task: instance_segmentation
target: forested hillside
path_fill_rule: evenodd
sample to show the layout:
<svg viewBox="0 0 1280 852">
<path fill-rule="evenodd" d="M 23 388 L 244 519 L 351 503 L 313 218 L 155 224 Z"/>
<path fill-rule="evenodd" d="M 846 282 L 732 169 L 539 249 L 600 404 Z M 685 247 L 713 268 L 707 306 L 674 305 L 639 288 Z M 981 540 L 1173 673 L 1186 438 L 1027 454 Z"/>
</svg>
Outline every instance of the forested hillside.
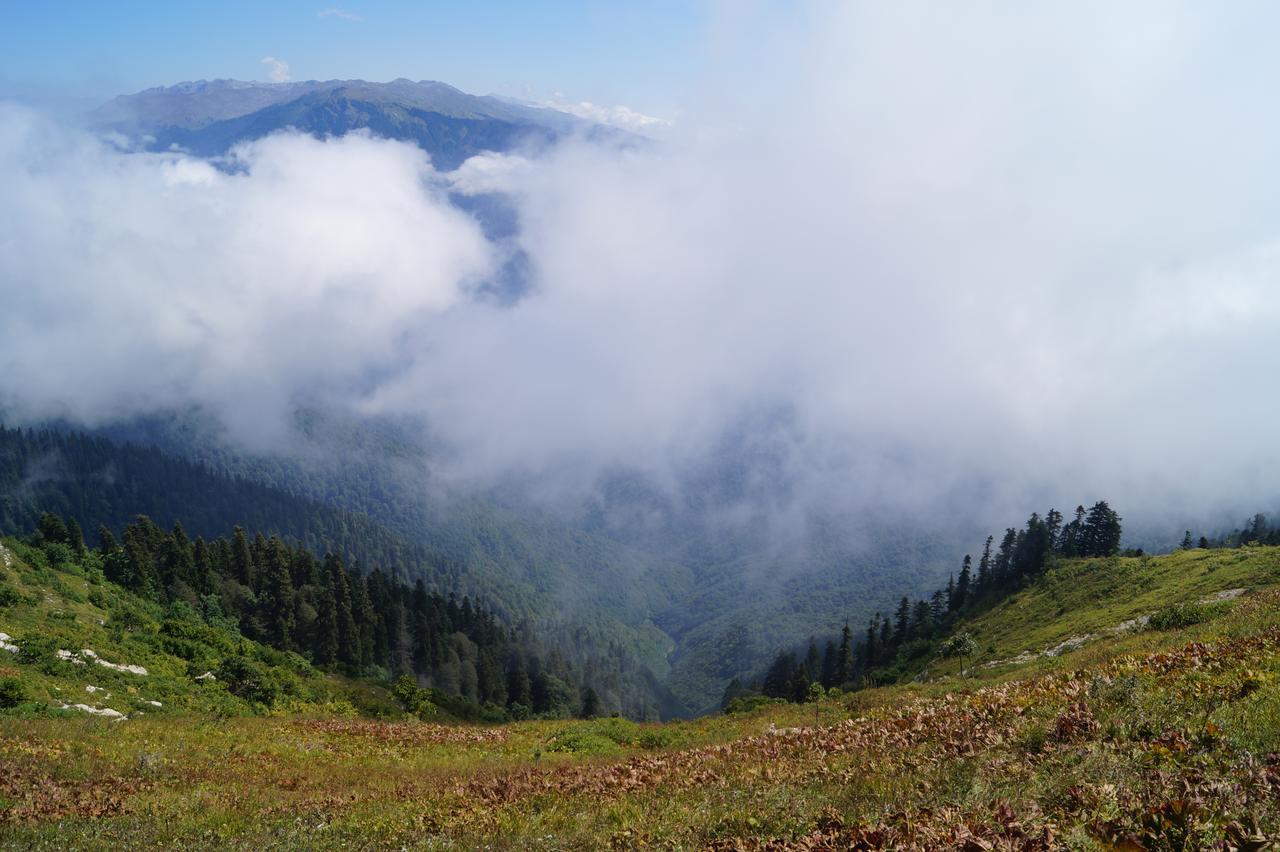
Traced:
<svg viewBox="0 0 1280 852">
<path fill-rule="evenodd" d="M 1072 557 L 1056 560 L 997 606 L 957 621 L 979 650 L 963 658 L 934 655 L 914 682 L 847 692 L 816 690 L 803 705 L 768 698 L 694 721 L 641 725 L 621 719 L 515 721 L 499 726 L 448 723 L 410 687 L 381 692 L 315 668 L 300 656 L 227 635 L 190 612 L 137 597 L 91 570 L 93 560 L 45 564 L 66 546 L 9 543 L 0 558 L 0 624 L 0 709 L 0 846 L 70 849 L 121 847 L 463 848 L 952 849 L 1265 849 L 1280 830 L 1279 547 L 1190 548 L 1165 556 Z M 346 718 L 356 709 L 398 717 L 408 708 L 436 722 Z M 60 657 L 55 648 L 96 648 L 95 657 Z M 94 662 L 146 666 L 146 675 Z M 256 697 L 263 686 L 273 702 L 270 714 Z"/>
<path fill-rule="evenodd" d="M 91 438 L 65 426 L 48 432 L 0 430 L 0 530 L 21 534 L 47 509 L 80 520 L 90 539 L 103 521 L 116 532 L 137 514 L 146 514 L 167 530 L 180 519 L 190 535 L 221 536 L 235 524 L 305 544 L 315 553 L 341 552 L 353 566 L 376 565 L 410 582 L 422 576 L 430 590 L 478 598 L 510 624 L 527 623 L 576 665 L 648 670 L 633 688 L 651 697 L 650 712 L 670 716 L 714 709 L 726 684 L 765 666 L 781 642 L 795 642 L 887 608 L 905 591 L 927 589 L 953 553 L 943 530 L 925 530 L 904 538 L 896 516 L 829 514 L 780 533 L 763 524 L 726 525 L 718 519 L 752 503 L 755 467 L 773 463 L 734 443 L 698 474 L 706 493 L 688 506 L 669 497 L 617 492 L 603 512 L 613 518 L 642 511 L 660 520 L 648 533 L 593 521 L 582 525 L 526 503 L 500 505 L 484 495 L 452 493 L 431 479 L 422 436 L 402 424 L 344 420 L 312 410 L 299 410 L 290 452 L 232 452 L 220 443 L 215 427 L 193 412 L 130 421 Z"/>
<path fill-rule="evenodd" d="M 310 408 L 295 411 L 289 451 L 232 452 L 220 442 L 217 426 L 196 412 L 174 412 L 112 425 L 110 436 L 156 445 L 225 473 L 264 482 L 315 500 L 363 513 L 468 569 L 473 592 L 539 620 L 548 635 L 572 634 L 575 646 L 595 638 L 634 650 L 679 699 L 668 703 L 668 712 L 701 712 L 714 709 L 727 682 L 766 666 L 780 642 L 800 642 L 812 633 L 834 631 L 847 619 L 861 620 L 892 606 L 903 592 L 920 593 L 940 580 L 955 554 L 954 541 L 974 532 L 964 515 L 936 517 L 903 536 L 909 516 L 893 506 L 865 507 L 856 512 L 827 507 L 775 524 L 776 501 L 802 490 L 780 449 L 791 424 L 783 414 L 744 423 L 670 489 L 637 471 L 616 471 L 605 478 L 584 506 L 559 511 L 518 497 L 518 489 L 501 489 L 501 494 L 451 491 L 433 478 L 432 444 L 412 423 L 358 419 Z M 549 628 L 546 617 L 568 612 L 575 622 Z"/>
<path fill-rule="evenodd" d="M 1054 508 L 1042 516 L 1033 512 L 1023 529 L 1008 528 L 994 550 L 995 536 L 988 536 L 975 569 L 972 555 L 965 555 L 958 575 L 952 574 L 945 587 L 914 601 L 904 595 L 891 615 L 876 612 L 856 636 L 847 621 L 839 637 L 827 638 L 821 650 L 813 637 L 802 654 L 787 650 L 779 652 L 763 678 L 753 684 L 735 680 L 725 691 L 721 706 L 754 694 L 805 702 L 812 687 L 854 689 L 894 682 L 918 672 L 935 654 L 938 640 L 952 632 L 956 625 L 992 608 L 1041 576 L 1050 562 L 1081 557 L 1105 558 L 1119 553 L 1122 533 L 1121 518 L 1105 501 L 1097 501 L 1088 511 L 1080 504 L 1069 522 Z M 961 636 L 950 645 L 952 653 L 973 655 L 974 651 Z"/>
<path fill-rule="evenodd" d="M 319 558 L 332 551 L 361 575 L 373 572 L 442 595 L 473 598 L 526 637 L 538 654 L 615 685 L 602 693 L 603 709 L 645 719 L 688 712 L 662 685 L 670 642 L 644 615 L 654 606 L 645 596 L 677 593 L 680 583 L 642 582 L 651 564 L 584 536 L 565 539 L 557 530 L 474 521 L 466 526 L 447 525 L 429 540 L 414 541 L 359 512 L 325 504 L 238 476 L 216 473 L 202 465 L 177 459 L 158 450 L 64 431 L 0 430 L 0 533 L 26 534 L 47 510 L 75 521 L 91 545 L 96 545 L 99 526 L 117 535 L 140 514 L 166 531 L 181 523 L 185 535 L 213 540 L 240 525 L 251 537 L 275 535 Z"/>
<path fill-rule="evenodd" d="M 98 534 L 102 544 L 91 550 L 84 543 L 79 525 L 47 513 L 30 541 L 29 559 L 92 579 L 100 577 L 160 606 L 189 627 L 169 626 L 173 646 L 181 651 L 183 641 L 198 636 L 207 626 L 303 657 L 316 667 L 386 682 L 405 676 L 430 688 L 432 703 L 446 707 L 453 716 L 498 721 L 535 715 L 568 716 L 586 707 L 594 715 L 607 706 L 643 716 L 645 707 L 626 705 L 636 672 L 594 666 L 599 683 L 589 683 L 554 649 L 545 659 L 535 634 L 520 634 L 468 599 L 429 593 L 422 582 L 407 585 L 376 567 L 364 573 L 349 570 L 337 553 L 318 559 L 304 547 L 286 545 L 278 536 L 248 535 L 239 526 L 227 537 L 190 539 L 180 523 L 168 534 L 143 515 L 125 527 L 120 543 L 105 526 Z"/>
</svg>

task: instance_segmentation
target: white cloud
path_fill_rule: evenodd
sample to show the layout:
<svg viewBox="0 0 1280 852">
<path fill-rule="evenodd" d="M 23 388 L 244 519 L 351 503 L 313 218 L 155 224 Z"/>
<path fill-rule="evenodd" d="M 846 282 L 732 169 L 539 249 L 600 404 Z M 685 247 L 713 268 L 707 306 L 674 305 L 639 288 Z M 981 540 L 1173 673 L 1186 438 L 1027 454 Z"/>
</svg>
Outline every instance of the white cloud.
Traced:
<svg viewBox="0 0 1280 852">
<path fill-rule="evenodd" d="M 0 409 L 29 418 L 65 416 L 89 423 L 158 408 L 200 404 L 218 412 L 241 440 L 272 441 L 298 395 L 334 396 L 345 403 L 364 395 L 372 376 L 397 369 L 404 344 L 429 314 L 450 309 L 489 270 L 493 256 L 474 221 L 450 207 L 424 154 L 414 146 L 355 134 L 328 142 L 283 133 L 237 149 L 230 174 L 183 155 L 130 154 L 45 122 L 28 112 L 0 105 L 0 178 L 6 186 L 0 221 L 10 239 L 0 244 L 0 338 Z"/>
<path fill-rule="evenodd" d="M 331 17 L 354 23 L 362 22 L 364 20 L 361 15 L 336 8 L 330 8 L 316 12 L 317 17 Z"/>
<path fill-rule="evenodd" d="M 289 64 L 285 61 L 268 56 L 262 59 L 261 63 L 267 67 L 268 77 L 270 81 L 280 83 L 290 81 L 290 71 Z"/>
<path fill-rule="evenodd" d="M 635 111 L 624 105 L 607 106 L 597 105 L 588 101 L 572 101 L 564 99 L 561 93 L 557 92 L 555 99 L 539 101 L 536 105 L 563 112 L 601 124 L 620 128 L 639 133 L 653 133 L 668 129 L 675 124 L 672 120 L 649 116 Z"/>
<path fill-rule="evenodd" d="M 243 173 L 225 174 L 179 156 L 130 155 L 9 111 L 0 122 L 0 341 L 0 394 L 29 413 L 94 418 L 201 400 L 254 436 L 294 398 L 314 393 L 364 411 L 423 414 L 469 473 L 497 476 L 515 469 L 546 477 L 628 464 L 662 472 L 685 467 L 746 416 L 786 411 L 779 450 L 797 481 L 872 502 L 906 494 L 945 494 L 959 482 L 992 482 L 991 495 L 1025 511 L 1029 492 L 1074 500 L 1105 496 L 1123 506 L 1261 505 L 1274 496 L 1280 465 L 1272 427 L 1280 410 L 1268 383 L 1280 368 L 1280 196 L 1280 125 L 1265 108 L 1280 62 L 1260 27 L 1228 7 L 1003 6 L 1009 14 L 931 7 L 844 4 L 811 6 L 812 18 L 768 46 L 719 44 L 724 74 L 689 86 L 699 104 L 663 144 L 624 151 L 574 140 L 541 157 L 483 156 L 442 177 L 412 147 L 357 137 L 327 142 L 274 136 L 237 153 Z M 532 284 L 515 304 L 467 296 L 502 253 L 441 195 L 446 179 L 458 192 L 510 192 Z"/>
</svg>

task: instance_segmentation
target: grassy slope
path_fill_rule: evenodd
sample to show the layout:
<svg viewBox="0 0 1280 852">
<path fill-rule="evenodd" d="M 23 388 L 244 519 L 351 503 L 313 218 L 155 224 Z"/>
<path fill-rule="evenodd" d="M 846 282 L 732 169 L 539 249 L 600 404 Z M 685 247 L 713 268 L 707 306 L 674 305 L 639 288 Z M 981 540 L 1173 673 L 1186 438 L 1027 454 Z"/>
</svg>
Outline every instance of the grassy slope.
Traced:
<svg viewBox="0 0 1280 852">
<path fill-rule="evenodd" d="M 1280 690 L 1280 549 L 1262 548 L 1058 566 L 1039 584 L 973 624 L 989 659 L 1003 659 L 1225 589 L 1245 587 L 1250 591 L 1211 621 L 1176 631 L 1145 631 L 1097 640 L 1071 653 L 959 675 L 956 660 L 936 663 L 927 681 L 831 698 L 815 705 L 767 707 L 751 715 L 642 726 L 620 721 L 519 723 L 497 729 L 304 718 L 242 718 L 216 722 L 206 715 L 146 716 L 128 721 L 0 718 L 0 844 L 37 848 L 166 847 L 208 848 L 389 847 L 597 848 L 638 846 L 843 848 L 960 847 L 977 838 L 989 848 L 1115 848 L 1204 848 L 1214 842 L 1280 833 L 1280 758 Z"/>
<path fill-rule="evenodd" d="M 164 610 L 71 563 L 60 566 L 41 565 L 42 555 L 12 540 L 4 540 L 0 554 L 0 600 L 17 595 L 17 602 L 0 608 L 0 630 L 20 643 L 35 639 L 37 659 L 24 660 L 18 655 L 0 650 L 0 678 L 19 679 L 28 699 L 18 712 L 45 714 L 58 704 L 83 704 L 131 715 L 246 715 L 262 710 L 228 691 L 226 682 L 195 679 L 229 655 L 242 655 L 282 690 L 281 706 L 312 713 L 355 714 L 357 707 L 395 709 L 385 690 L 318 671 L 299 655 L 283 653 L 203 623 L 175 621 Z M 144 667 L 147 675 L 115 670 L 91 662 L 81 665 L 55 659 L 57 649 L 75 651 L 90 649 L 106 662 Z M 82 712 L 66 711 L 65 715 L 83 720 Z"/>
</svg>

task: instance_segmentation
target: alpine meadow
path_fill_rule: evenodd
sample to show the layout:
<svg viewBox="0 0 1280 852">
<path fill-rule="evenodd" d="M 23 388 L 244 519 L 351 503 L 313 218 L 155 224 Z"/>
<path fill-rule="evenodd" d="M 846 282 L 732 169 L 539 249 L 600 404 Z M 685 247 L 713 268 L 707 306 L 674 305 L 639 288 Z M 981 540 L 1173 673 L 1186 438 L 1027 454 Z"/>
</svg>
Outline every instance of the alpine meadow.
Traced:
<svg viewBox="0 0 1280 852">
<path fill-rule="evenodd" d="M 864 0 L 412 3 L 407 0 L 194 4 L 14 1 L 0 14 L 0 849 L 983 850 L 1280 850 L 1280 393 L 1280 122 L 1268 108 L 1280 70 L 1280 8 L 1263 2 L 873 3 Z"/>
</svg>

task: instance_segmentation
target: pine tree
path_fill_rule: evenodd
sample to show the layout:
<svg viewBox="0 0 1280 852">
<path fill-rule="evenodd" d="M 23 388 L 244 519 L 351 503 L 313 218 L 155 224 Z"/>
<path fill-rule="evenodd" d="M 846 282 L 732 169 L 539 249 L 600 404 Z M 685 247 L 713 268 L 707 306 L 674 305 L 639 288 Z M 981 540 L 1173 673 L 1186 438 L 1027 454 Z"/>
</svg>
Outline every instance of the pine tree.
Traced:
<svg viewBox="0 0 1280 852">
<path fill-rule="evenodd" d="M 352 583 L 353 606 L 352 613 L 357 629 L 360 666 L 364 668 L 373 664 L 374 640 L 374 632 L 376 625 L 376 618 L 366 583 L 362 577 L 354 577 Z"/>
<path fill-rule="evenodd" d="M 170 536 L 165 551 L 163 581 L 166 588 L 177 580 L 194 587 L 195 561 L 191 544 L 181 523 L 176 522 Z"/>
<path fill-rule="evenodd" d="M 318 609 L 316 647 L 317 660 L 321 665 L 331 667 L 336 666 L 339 660 L 340 639 L 339 634 L 337 595 L 334 578 L 331 574 L 326 577 L 318 598 Z"/>
<path fill-rule="evenodd" d="M 1084 527 L 1082 556 L 1105 557 L 1114 555 L 1119 549 L 1122 531 L 1121 526 L 1121 518 L 1109 506 L 1105 501 L 1098 501 L 1089 511 Z"/>
<path fill-rule="evenodd" d="M 232 555 L 232 569 L 235 579 L 242 584 L 250 588 L 254 588 L 253 560 L 248 541 L 244 529 L 237 525 L 233 530 Z"/>
<path fill-rule="evenodd" d="M 105 524 L 99 526 L 98 530 L 99 544 L 98 552 L 104 557 L 109 555 L 117 549 L 118 545 L 116 540 L 110 529 Z"/>
<path fill-rule="evenodd" d="M 913 607 L 911 635 L 916 638 L 927 638 L 932 632 L 931 612 L 929 603 L 923 600 L 918 600 Z"/>
<path fill-rule="evenodd" d="M 582 694 L 580 717 L 584 719 L 590 719 L 594 718 L 600 714 L 600 700 L 594 688 L 588 686 Z"/>
<path fill-rule="evenodd" d="M 985 542 L 983 552 L 980 560 L 975 582 L 975 596 L 980 597 L 987 595 L 992 589 L 992 572 L 993 568 L 992 559 L 992 546 L 995 538 L 989 535 Z"/>
<path fill-rule="evenodd" d="M 353 613 L 351 592 L 348 574 L 342 562 L 341 557 L 336 554 L 327 554 L 324 561 L 324 571 L 328 576 L 335 600 L 339 647 L 338 653 L 339 661 L 351 668 L 359 667 L 361 660 L 360 639 Z"/>
<path fill-rule="evenodd" d="M 1000 590 L 1005 590 L 1009 588 L 1013 573 L 1013 562 L 1017 541 L 1017 531 L 1012 528 L 1007 528 L 998 550 L 993 569 L 993 585 Z"/>
<path fill-rule="evenodd" d="M 787 652 L 781 652 L 775 659 L 766 674 L 763 684 L 763 691 L 766 696 L 776 698 L 788 698 L 791 693 L 792 681 L 798 667 L 793 653 Z"/>
<path fill-rule="evenodd" d="M 193 586 L 199 594 L 209 594 L 213 592 L 215 570 L 212 552 L 203 538 L 198 536 L 192 548 L 194 571 Z"/>
<path fill-rule="evenodd" d="M 263 584 L 263 617 L 272 644 L 283 649 L 292 649 L 295 618 L 294 593 L 287 555 L 283 543 L 275 536 L 266 547 Z"/>
<path fill-rule="evenodd" d="M 969 601 L 972 578 L 971 569 L 972 560 L 970 555 L 966 554 L 963 561 L 962 568 L 955 586 L 954 590 L 956 602 L 953 608 L 958 609 L 963 608 Z"/>
<path fill-rule="evenodd" d="M 803 703 L 807 702 L 809 687 L 811 682 L 808 667 L 802 662 L 794 671 L 789 682 L 786 698 L 795 703 Z"/>
<path fill-rule="evenodd" d="M 84 556 L 86 549 L 81 528 L 75 517 L 69 517 L 67 524 L 67 543 L 70 545 L 77 555 Z"/>
<path fill-rule="evenodd" d="M 46 512 L 41 515 L 39 522 L 38 532 L 43 542 L 58 544 L 65 544 L 68 540 L 68 531 L 63 519 L 53 512 Z"/>
<path fill-rule="evenodd" d="M 1045 518 L 1045 525 L 1047 534 L 1048 550 L 1056 553 L 1059 549 L 1063 518 L 1063 514 L 1056 510 L 1051 508 Z"/>
<path fill-rule="evenodd" d="M 1181 549 L 1187 550 L 1192 549 L 1194 545 L 1191 531 L 1189 529 L 1185 531 L 1184 537 L 1180 545 Z"/>
<path fill-rule="evenodd" d="M 846 684 L 853 678 L 855 666 L 852 643 L 852 632 L 847 620 L 842 630 L 835 672 L 834 685 L 838 686 Z"/>
<path fill-rule="evenodd" d="M 507 681 L 507 688 L 508 706 L 520 705 L 521 707 L 531 709 L 533 705 L 532 692 L 532 682 L 524 658 L 517 655 L 508 670 Z"/>
<path fill-rule="evenodd" d="M 816 675 L 820 670 L 821 660 L 818 648 L 814 637 L 810 636 L 807 652 L 804 663 L 811 677 Z"/>
<path fill-rule="evenodd" d="M 837 670 L 839 662 L 839 652 L 834 641 L 828 640 L 824 647 L 821 664 L 820 682 L 825 689 L 829 689 L 835 686 L 840 682 L 837 678 Z"/>
<path fill-rule="evenodd" d="M 895 612 L 892 643 L 896 646 L 901 646 L 906 640 L 909 634 L 911 606 L 908 597 L 903 596 Z"/>
<path fill-rule="evenodd" d="M 879 630 L 880 614 L 876 613 L 869 621 L 864 642 L 862 647 L 864 659 L 862 668 L 865 672 L 875 667 L 879 659 Z"/>
</svg>

